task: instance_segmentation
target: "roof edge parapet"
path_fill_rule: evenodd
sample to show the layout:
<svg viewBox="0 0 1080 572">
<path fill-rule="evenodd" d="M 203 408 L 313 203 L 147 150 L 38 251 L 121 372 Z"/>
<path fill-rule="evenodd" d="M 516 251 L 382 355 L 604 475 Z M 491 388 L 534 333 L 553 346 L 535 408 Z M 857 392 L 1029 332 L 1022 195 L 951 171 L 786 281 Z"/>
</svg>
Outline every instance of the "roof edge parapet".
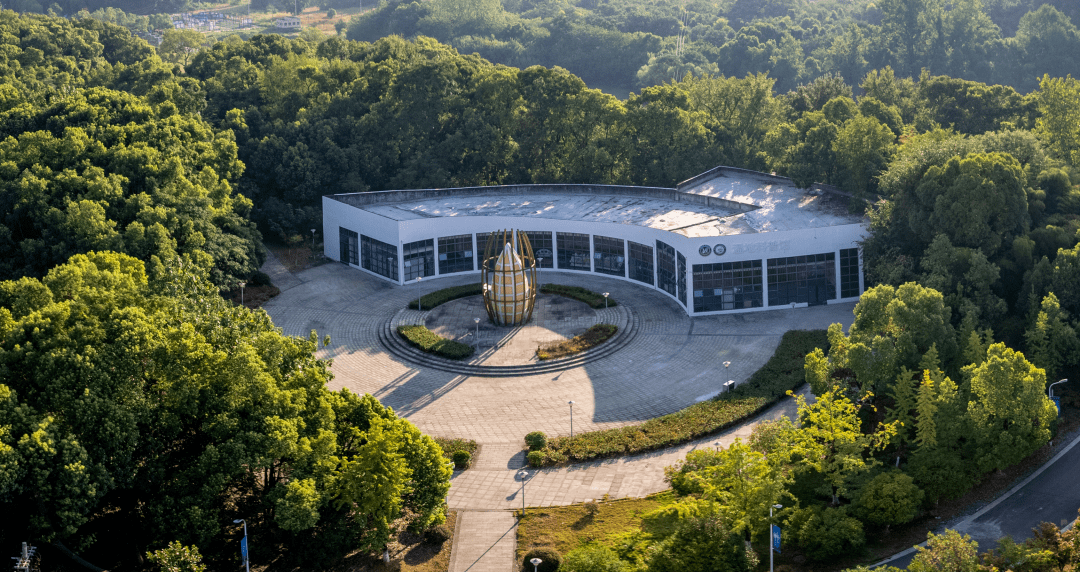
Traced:
<svg viewBox="0 0 1080 572">
<path fill-rule="evenodd" d="M 435 198 L 488 195 L 501 197 L 542 193 L 554 194 L 632 196 L 652 198 L 727 209 L 738 212 L 746 212 L 758 209 L 758 206 L 722 198 L 683 192 L 677 188 L 650 187 L 623 185 L 577 184 L 519 184 L 453 188 L 379 191 L 326 195 L 326 197 L 348 205 L 360 208 L 371 205 L 406 202 Z"/>
</svg>

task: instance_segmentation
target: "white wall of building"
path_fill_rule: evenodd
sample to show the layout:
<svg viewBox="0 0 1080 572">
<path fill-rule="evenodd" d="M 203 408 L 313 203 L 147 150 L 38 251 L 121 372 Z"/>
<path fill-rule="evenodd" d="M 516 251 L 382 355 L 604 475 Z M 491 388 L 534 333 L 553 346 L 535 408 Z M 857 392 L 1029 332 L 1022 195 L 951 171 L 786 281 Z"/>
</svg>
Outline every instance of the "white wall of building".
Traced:
<svg viewBox="0 0 1080 572">
<path fill-rule="evenodd" d="M 655 241 L 660 240 L 672 246 L 686 258 L 687 313 L 696 316 L 693 307 L 693 265 L 761 260 L 763 278 L 767 281 L 767 259 L 834 252 L 835 285 L 837 298 L 828 303 L 853 301 L 858 297 L 840 298 L 840 250 L 858 247 L 866 232 L 864 225 L 856 224 L 786 231 L 692 238 L 663 230 L 627 224 L 589 222 L 531 217 L 467 216 L 426 218 L 398 221 L 324 197 L 323 210 L 324 254 L 331 259 L 340 261 L 339 226 L 398 247 L 398 277 L 404 277 L 402 254 L 404 244 L 432 238 L 438 256 L 438 238 L 466 234 L 474 235 L 474 268 L 478 268 L 480 253 L 476 241 L 480 236 L 497 230 L 552 231 L 558 249 L 556 232 L 564 232 L 603 236 L 636 242 L 654 248 L 654 277 L 657 272 Z M 768 288 L 766 284 L 763 288 L 763 307 L 726 310 L 704 314 L 758 311 L 780 308 L 768 305 Z M 626 280 L 640 286 L 649 286 L 633 279 L 603 274 L 609 278 Z M 585 272 L 557 268 L 542 272 Z M 703 256 L 699 251 L 701 246 L 708 246 L 711 253 Z M 724 255 L 715 254 L 717 245 L 723 245 Z M 429 280 L 463 273 L 430 276 Z M 864 289 L 860 262 L 860 292 Z M 626 271 L 630 268 L 627 242 Z M 654 279 L 653 288 L 661 291 Z"/>
</svg>

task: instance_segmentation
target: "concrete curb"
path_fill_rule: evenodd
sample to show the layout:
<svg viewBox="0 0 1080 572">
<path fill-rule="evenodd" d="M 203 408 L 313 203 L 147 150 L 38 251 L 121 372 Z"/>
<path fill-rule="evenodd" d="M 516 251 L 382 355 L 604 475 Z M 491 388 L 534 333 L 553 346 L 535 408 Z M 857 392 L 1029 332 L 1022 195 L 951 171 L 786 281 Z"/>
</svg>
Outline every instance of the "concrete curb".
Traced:
<svg viewBox="0 0 1080 572">
<path fill-rule="evenodd" d="M 980 509 L 980 510 L 956 523 L 955 527 L 970 523 L 992 509 L 1028 484 L 1067 453 L 1080 442 L 1080 434 L 1073 441 L 1066 446 L 1052 458 L 1041 466 L 1029 476 L 993 501 Z M 870 566 L 871 569 L 882 567 L 892 561 L 915 552 L 917 547 L 926 547 L 926 541 L 896 554 L 884 560 Z M 1067 530 L 1075 524 L 1075 520 L 1061 530 Z"/>
</svg>

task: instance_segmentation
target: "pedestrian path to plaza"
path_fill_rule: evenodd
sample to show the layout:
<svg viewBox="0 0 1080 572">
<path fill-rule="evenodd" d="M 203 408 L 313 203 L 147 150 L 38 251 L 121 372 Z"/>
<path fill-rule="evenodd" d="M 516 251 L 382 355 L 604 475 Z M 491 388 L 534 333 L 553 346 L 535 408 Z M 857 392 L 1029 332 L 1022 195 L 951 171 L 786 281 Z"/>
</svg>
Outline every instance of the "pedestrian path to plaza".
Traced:
<svg viewBox="0 0 1080 572">
<path fill-rule="evenodd" d="M 771 357 L 783 333 L 792 329 L 824 329 L 834 322 L 850 325 L 854 303 L 705 317 L 688 317 L 678 302 L 650 288 L 597 275 L 543 271 L 542 282 L 574 285 L 608 293 L 633 314 L 635 333 L 631 341 L 614 354 L 558 372 L 506 377 L 473 377 L 417 366 L 386 351 L 377 332 L 411 300 L 424 293 L 479 280 L 476 274 L 399 286 L 341 264 L 326 264 L 275 280 L 283 292 L 262 306 L 286 335 L 306 336 L 313 330 L 332 339 L 330 347 L 320 350 L 320 357 L 333 358 L 331 390 L 346 387 L 357 393 L 370 393 L 429 435 L 475 439 L 482 447 L 470 470 L 455 473 L 448 499 L 450 509 L 463 511 L 455 538 L 450 572 L 513 570 L 513 519 L 483 514 L 528 506 L 563 505 L 603 498 L 640 497 L 664 490 L 663 470 L 696 448 L 730 444 L 737 437 L 747 437 L 758 421 L 796 413 L 792 399 L 786 399 L 756 418 L 720 434 L 662 451 L 541 470 L 528 470 L 525 478 L 518 475 L 524 464 L 523 435 L 540 430 L 551 436 L 571 433 L 571 399 L 574 433 L 631 425 L 678 410 L 716 395 L 727 380 L 742 383 Z M 497 352 L 485 363 L 499 366 Z M 507 355 L 518 363 L 521 355 Z"/>
</svg>

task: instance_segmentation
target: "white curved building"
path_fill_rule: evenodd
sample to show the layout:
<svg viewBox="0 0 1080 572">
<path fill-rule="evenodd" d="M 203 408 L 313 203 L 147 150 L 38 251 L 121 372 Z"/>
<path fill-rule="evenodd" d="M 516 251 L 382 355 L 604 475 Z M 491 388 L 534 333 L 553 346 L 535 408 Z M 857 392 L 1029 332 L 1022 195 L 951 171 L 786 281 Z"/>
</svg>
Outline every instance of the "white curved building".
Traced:
<svg viewBox="0 0 1080 572">
<path fill-rule="evenodd" d="M 325 256 L 399 284 L 469 272 L 479 274 L 478 261 L 491 231 L 514 228 L 527 232 L 541 269 L 549 271 L 597 273 L 662 290 L 685 307 L 689 315 L 767 310 L 856 300 L 865 288 L 858 245 L 867 231 L 860 209 L 853 215 L 848 198 L 832 191 L 798 189 L 788 179 L 740 169 L 718 167 L 681 183 L 675 189 L 608 185 L 515 185 L 463 188 L 387 191 L 323 196 L 323 225 Z"/>
</svg>

